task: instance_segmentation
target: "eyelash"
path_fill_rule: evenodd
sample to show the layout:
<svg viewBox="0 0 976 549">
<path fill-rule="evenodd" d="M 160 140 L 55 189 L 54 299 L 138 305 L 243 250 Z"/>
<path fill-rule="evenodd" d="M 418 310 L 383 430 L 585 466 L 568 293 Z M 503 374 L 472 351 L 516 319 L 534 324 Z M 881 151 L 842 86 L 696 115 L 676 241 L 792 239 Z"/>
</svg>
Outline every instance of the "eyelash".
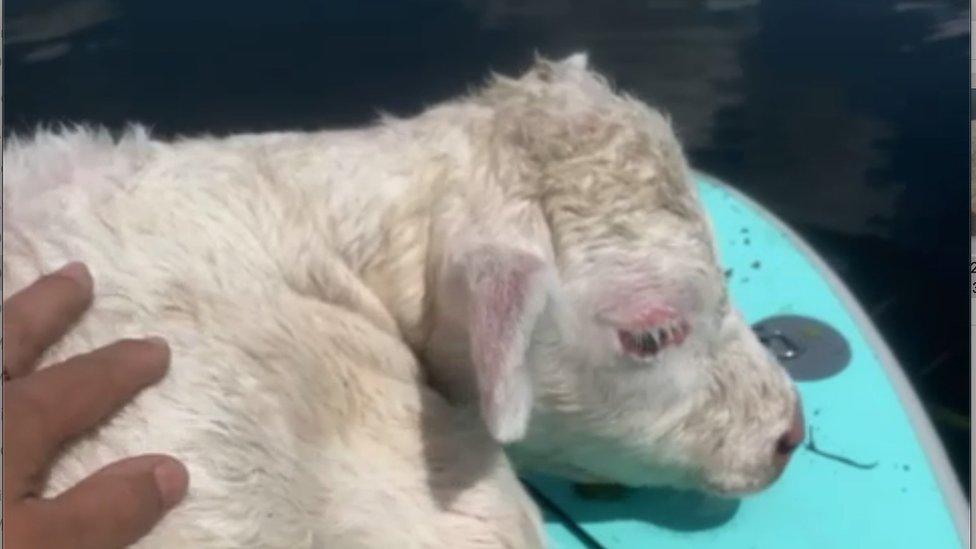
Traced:
<svg viewBox="0 0 976 549">
<path fill-rule="evenodd" d="M 677 320 L 644 332 L 632 332 L 624 330 L 618 330 L 618 338 L 625 352 L 643 358 L 655 356 L 668 346 L 681 345 L 692 330 L 685 320 Z"/>
</svg>

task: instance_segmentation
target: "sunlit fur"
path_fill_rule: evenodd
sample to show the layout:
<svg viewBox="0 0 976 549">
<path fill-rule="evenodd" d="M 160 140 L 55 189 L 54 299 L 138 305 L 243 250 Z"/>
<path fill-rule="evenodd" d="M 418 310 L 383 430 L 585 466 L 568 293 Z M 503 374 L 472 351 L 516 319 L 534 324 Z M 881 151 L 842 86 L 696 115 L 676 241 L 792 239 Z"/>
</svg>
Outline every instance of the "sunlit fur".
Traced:
<svg viewBox="0 0 976 549">
<path fill-rule="evenodd" d="M 726 494 L 750 492 L 767 485 L 781 473 L 782 460 L 773 458 L 777 441 L 790 426 L 797 397 L 785 371 L 771 359 L 728 300 L 711 228 L 690 181 L 685 159 L 666 118 L 637 100 L 617 93 L 585 67 L 585 59 L 577 55 L 561 63 L 542 62 L 519 80 L 500 79 L 474 100 L 489 109 L 474 135 L 474 162 L 466 193 L 480 195 L 472 209 L 456 208 L 436 219 L 435 234 L 452 236 L 440 254 L 450 257 L 462 253 L 470 242 L 490 242 L 547 260 L 552 271 L 545 313 L 532 321 L 533 340 L 524 357 L 535 400 L 524 438 L 512 446 L 512 454 L 522 465 L 585 480 L 616 481 L 628 484 L 691 486 Z M 443 305 L 427 353 L 436 376 L 459 401 L 472 398 L 466 349 L 465 292 L 442 288 L 436 302 Z M 662 309 L 673 310 L 692 325 L 689 337 L 679 346 L 670 346 L 649 360 L 636 360 L 621 351 L 615 328 L 634 328 Z M 440 271 L 451 270 L 451 261 L 443 261 Z"/>
<path fill-rule="evenodd" d="M 760 488 L 776 476 L 770 457 L 775 440 L 787 427 L 795 397 L 791 386 L 728 304 L 708 226 L 688 181 L 684 159 L 665 118 L 638 102 L 615 93 L 576 56 L 559 63 L 541 60 L 521 79 L 494 78 L 484 89 L 406 120 L 387 118 L 366 129 L 156 141 L 138 126 L 114 140 L 107 132 L 82 127 L 43 131 L 4 143 L 4 297 L 68 260 L 85 260 L 96 278 L 95 305 L 68 337 L 46 355 L 46 364 L 126 336 L 163 335 L 174 349 L 170 375 L 91 435 L 71 445 L 52 471 L 48 493 L 58 492 L 108 462 L 141 452 L 170 452 L 186 462 L 192 476 L 189 497 L 140 546 L 147 547 L 532 547 L 540 545 L 539 513 L 518 484 L 498 441 L 515 441 L 510 452 L 525 465 L 581 478 L 640 484 L 689 484 L 727 493 Z M 482 339 L 506 365 L 495 405 L 478 407 L 478 376 L 471 359 L 470 311 L 477 286 L 480 264 L 507 270 L 509 258 L 542 265 L 526 280 L 511 276 L 527 293 L 501 340 Z M 687 341 L 646 363 L 622 355 L 612 325 L 633 310 L 663 306 L 679 308 L 693 326 Z M 490 253 L 489 262 L 475 261 L 473 253 Z"/>
</svg>

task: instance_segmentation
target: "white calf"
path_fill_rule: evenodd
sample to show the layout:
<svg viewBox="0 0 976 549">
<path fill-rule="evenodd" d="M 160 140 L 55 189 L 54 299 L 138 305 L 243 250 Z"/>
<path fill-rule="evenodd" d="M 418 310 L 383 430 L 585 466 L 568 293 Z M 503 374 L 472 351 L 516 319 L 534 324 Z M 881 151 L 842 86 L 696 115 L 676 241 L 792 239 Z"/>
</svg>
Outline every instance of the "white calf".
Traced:
<svg viewBox="0 0 976 549">
<path fill-rule="evenodd" d="M 85 260 L 97 281 L 95 305 L 73 332 L 46 357 L 50 362 L 126 336 L 163 335 L 174 349 L 171 373 L 92 435 L 72 444 L 53 470 L 48 491 L 58 492 L 110 461 L 141 452 L 165 452 L 185 460 L 192 476 L 189 497 L 140 546 L 149 547 L 532 547 L 541 544 L 539 514 L 521 489 L 498 442 L 512 443 L 511 453 L 522 465 L 586 480 L 702 487 L 725 494 L 763 488 L 780 473 L 796 437 L 797 399 L 791 384 L 729 304 L 709 228 L 688 178 L 683 156 L 666 121 L 655 111 L 612 90 L 576 56 L 559 63 L 541 61 L 519 80 L 499 78 L 474 95 L 438 106 L 411 120 L 388 119 L 366 129 L 153 141 L 137 126 L 116 141 L 100 130 L 68 129 L 8 142 L 4 150 L 4 295 L 69 260 Z"/>
</svg>

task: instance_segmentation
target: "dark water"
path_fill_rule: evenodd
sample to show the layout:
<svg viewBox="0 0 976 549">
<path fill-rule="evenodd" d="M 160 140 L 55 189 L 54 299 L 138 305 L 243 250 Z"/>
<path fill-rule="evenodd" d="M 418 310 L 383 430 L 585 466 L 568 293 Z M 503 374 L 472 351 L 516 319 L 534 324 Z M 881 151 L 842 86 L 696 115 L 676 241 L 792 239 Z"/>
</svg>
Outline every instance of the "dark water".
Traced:
<svg viewBox="0 0 976 549">
<path fill-rule="evenodd" d="M 786 0 L 754 2 L 658 0 L 587 3 L 569 0 L 511 1 L 488 4 L 475 0 L 434 1 L 282 2 L 123 2 L 101 15 L 97 8 L 73 9 L 61 0 L 6 1 L 8 47 L 4 53 L 7 132 L 61 120 L 97 122 L 115 128 L 132 119 L 146 122 L 163 135 L 307 128 L 368 122 L 378 110 L 407 115 L 480 82 L 489 70 L 517 73 L 537 51 L 554 57 L 585 48 L 596 66 L 619 85 L 670 112 L 695 164 L 737 185 L 791 224 L 815 245 L 859 297 L 899 357 L 926 404 L 968 490 L 969 474 L 969 382 L 967 240 L 969 32 L 967 3 L 944 0 Z"/>
</svg>

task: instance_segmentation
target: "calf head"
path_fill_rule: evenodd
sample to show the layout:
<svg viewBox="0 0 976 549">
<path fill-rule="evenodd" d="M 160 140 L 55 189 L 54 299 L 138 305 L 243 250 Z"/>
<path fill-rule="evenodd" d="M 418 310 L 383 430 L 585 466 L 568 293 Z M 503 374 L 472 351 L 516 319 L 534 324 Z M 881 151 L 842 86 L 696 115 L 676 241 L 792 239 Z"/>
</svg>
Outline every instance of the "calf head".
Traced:
<svg viewBox="0 0 976 549">
<path fill-rule="evenodd" d="M 434 269 L 434 322 L 427 353 L 434 379 L 455 396 L 476 400 L 489 431 L 498 441 L 510 444 L 510 453 L 521 466 L 585 481 L 703 488 L 719 494 L 747 493 L 768 485 L 780 474 L 797 439 L 798 397 L 786 373 L 767 352 L 730 302 L 711 230 L 689 176 L 684 156 L 666 119 L 638 101 L 616 93 L 586 67 L 585 57 L 575 56 L 561 62 L 539 61 L 522 79 L 499 78 L 469 101 L 488 114 L 472 131 L 475 153 L 467 182 L 437 222 L 444 241 Z"/>
</svg>

